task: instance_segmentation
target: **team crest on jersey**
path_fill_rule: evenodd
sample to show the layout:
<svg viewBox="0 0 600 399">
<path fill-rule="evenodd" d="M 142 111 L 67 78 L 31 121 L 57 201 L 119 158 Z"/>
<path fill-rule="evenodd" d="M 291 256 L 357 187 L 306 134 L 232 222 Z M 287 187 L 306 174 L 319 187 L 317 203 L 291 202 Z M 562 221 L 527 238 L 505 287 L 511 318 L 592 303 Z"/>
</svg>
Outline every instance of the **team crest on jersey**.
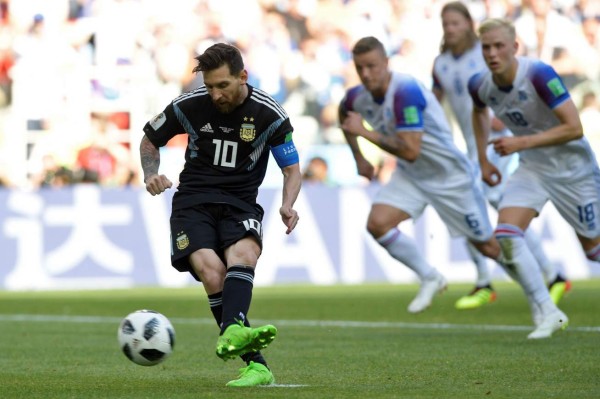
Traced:
<svg viewBox="0 0 600 399">
<path fill-rule="evenodd" d="M 520 101 L 526 101 L 527 99 L 527 95 L 525 91 L 521 90 L 518 91 L 518 96 Z"/>
<path fill-rule="evenodd" d="M 189 243 L 189 239 L 187 235 L 184 233 L 182 232 L 177 236 L 176 241 L 176 245 L 179 250 L 183 250 L 188 247 Z"/>
<path fill-rule="evenodd" d="M 255 139 L 256 133 L 255 126 L 253 123 L 249 123 L 247 122 L 254 122 L 254 118 L 253 117 L 247 118 L 249 117 L 244 117 L 244 122 L 246 122 L 241 125 L 240 134 L 240 138 L 245 141 L 249 142 Z"/>
</svg>

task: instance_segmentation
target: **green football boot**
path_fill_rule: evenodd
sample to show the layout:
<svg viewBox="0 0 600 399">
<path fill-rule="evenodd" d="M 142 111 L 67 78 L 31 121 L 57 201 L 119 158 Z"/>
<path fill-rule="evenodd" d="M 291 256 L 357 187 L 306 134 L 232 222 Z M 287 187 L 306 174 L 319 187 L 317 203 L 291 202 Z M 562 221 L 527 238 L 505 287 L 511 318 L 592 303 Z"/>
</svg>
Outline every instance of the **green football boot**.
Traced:
<svg viewBox="0 0 600 399">
<path fill-rule="evenodd" d="M 256 363 L 251 361 L 248 366 L 240 369 L 240 374 L 237 379 L 228 382 L 225 386 L 232 387 L 248 387 L 274 384 L 274 377 L 271 371 L 264 365 L 260 363 Z"/>
<path fill-rule="evenodd" d="M 462 310 L 473 309 L 480 307 L 486 304 L 494 302 L 496 299 L 496 292 L 489 286 L 484 287 L 477 287 L 467 295 L 460 298 L 455 304 L 456 309 Z"/>
<path fill-rule="evenodd" d="M 548 286 L 550 295 L 552 300 L 554 304 L 558 305 L 564 295 L 568 293 L 571 289 L 571 282 L 562 278 L 561 276 L 557 276 L 557 278 Z"/>
<path fill-rule="evenodd" d="M 246 353 L 251 352 L 256 352 L 267 347 L 275 338 L 277 331 L 276 327 L 272 325 L 265 325 L 257 328 L 245 327 L 241 321 L 237 324 L 233 324 L 228 327 L 219 338 L 217 342 L 216 351 L 217 356 L 224 360 L 233 359 Z"/>
</svg>

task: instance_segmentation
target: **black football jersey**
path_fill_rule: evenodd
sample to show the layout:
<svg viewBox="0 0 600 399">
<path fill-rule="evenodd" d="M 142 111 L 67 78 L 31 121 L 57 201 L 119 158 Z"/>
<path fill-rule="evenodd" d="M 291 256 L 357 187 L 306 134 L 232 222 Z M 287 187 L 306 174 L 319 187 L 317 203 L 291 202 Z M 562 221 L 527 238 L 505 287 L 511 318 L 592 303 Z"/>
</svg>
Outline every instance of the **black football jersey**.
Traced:
<svg viewBox="0 0 600 399">
<path fill-rule="evenodd" d="M 188 143 L 185 154 L 185 166 L 180 174 L 178 190 L 173 198 L 173 209 L 183 208 L 206 202 L 216 203 L 220 202 L 229 203 L 243 209 L 255 205 L 259 187 L 266 173 L 270 149 L 290 140 L 293 129 L 288 116 L 284 109 L 266 92 L 248 85 L 248 95 L 243 103 L 227 114 L 222 113 L 214 106 L 205 86 L 179 96 L 168 105 L 163 112 L 156 116 L 144 126 L 144 132 L 151 142 L 158 147 L 164 146 L 173 136 L 180 134 L 188 134 Z"/>
</svg>

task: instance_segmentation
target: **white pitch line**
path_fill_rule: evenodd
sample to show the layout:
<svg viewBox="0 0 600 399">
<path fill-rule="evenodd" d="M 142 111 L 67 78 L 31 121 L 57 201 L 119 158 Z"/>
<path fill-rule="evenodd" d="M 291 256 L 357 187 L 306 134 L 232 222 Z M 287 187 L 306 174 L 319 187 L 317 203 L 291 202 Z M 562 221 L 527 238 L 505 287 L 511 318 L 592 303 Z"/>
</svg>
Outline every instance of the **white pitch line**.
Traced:
<svg viewBox="0 0 600 399">
<path fill-rule="evenodd" d="M 258 386 L 261 388 L 294 388 L 303 387 L 307 387 L 310 385 L 298 384 L 272 384 L 268 385 Z"/>
<path fill-rule="evenodd" d="M 533 326 L 513 325 L 470 324 L 436 323 L 392 322 L 379 322 L 331 320 L 266 320 L 252 319 L 253 324 L 273 323 L 279 326 L 302 327 L 326 327 L 349 328 L 381 328 L 404 329 L 429 329 L 448 330 L 452 329 L 465 330 L 506 331 L 530 331 Z M 123 318 L 104 316 L 64 315 L 7 314 L 0 314 L 0 322 L 58 322 L 73 323 L 118 324 Z M 169 318 L 174 325 L 181 324 L 194 324 L 211 325 L 215 323 L 214 319 L 204 318 L 174 318 Z M 588 332 L 600 332 L 600 326 L 570 326 L 567 331 Z"/>
</svg>

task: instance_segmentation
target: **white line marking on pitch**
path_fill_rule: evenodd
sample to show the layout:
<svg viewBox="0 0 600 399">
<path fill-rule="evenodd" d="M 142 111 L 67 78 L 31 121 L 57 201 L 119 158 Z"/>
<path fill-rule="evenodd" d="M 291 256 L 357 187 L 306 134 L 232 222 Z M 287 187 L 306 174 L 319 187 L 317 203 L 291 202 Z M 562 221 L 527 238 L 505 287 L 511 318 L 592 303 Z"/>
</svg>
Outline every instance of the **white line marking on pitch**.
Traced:
<svg viewBox="0 0 600 399">
<path fill-rule="evenodd" d="M 298 384 L 270 384 L 272 385 L 268 385 L 260 386 L 260 388 L 291 388 L 306 387 L 310 385 Z"/>
<path fill-rule="evenodd" d="M 252 319 L 253 323 L 258 324 L 271 323 L 282 326 L 299 327 L 327 327 L 350 328 L 382 328 L 405 329 L 438 329 L 442 330 L 457 329 L 497 331 L 526 331 L 531 330 L 533 326 L 512 325 L 470 324 L 432 323 L 388 322 L 345 321 L 325 320 L 266 320 Z M 7 314 L 0 314 L 0 322 L 57 322 L 80 323 L 118 323 L 123 319 L 118 317 L 100 316 L 64 315 Z M 174 317 L 170 319 L 173 324 L 214 324 L 214 320 L 207 318 L 180 318 Z M 587 332 L 600 332 L 600 326 L 570 326 L 568 331 Z"/>
</svg>

